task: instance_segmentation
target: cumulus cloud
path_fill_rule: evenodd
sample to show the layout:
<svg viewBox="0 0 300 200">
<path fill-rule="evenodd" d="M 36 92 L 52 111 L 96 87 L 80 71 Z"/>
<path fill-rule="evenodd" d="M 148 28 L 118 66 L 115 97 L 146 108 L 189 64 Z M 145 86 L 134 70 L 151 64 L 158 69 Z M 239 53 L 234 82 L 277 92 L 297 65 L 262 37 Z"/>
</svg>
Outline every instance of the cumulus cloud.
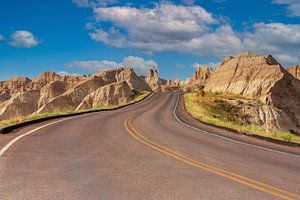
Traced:
<svg viewBox="0 0 300 200">
<path fill-rule="evenodd" d="M 106 6 L 118 3 L 118 0 L 73 0 L 73 4 L 74 3 L 79 7 L 93 7 L 102 6 Z"/>
<path fill-rule="evenodd" d="M 284 63 L 295 63 L 300 62 L 300 25 L 285 24 L 279 23 L 271 23 L 267 24 L 263 23 L 255 23 L 254 26 L 254 32 L 250 33 L 245 33 L 243 44 L 245 50 L 260 52 L 262 53 L 267 52 L 274 55 L 278 60 Z"/>
<path fill-rule="evenodd" d="M 103 60 L 97 61 L 99 60 L 89 60 L 85 61 L 74 61 L 66 64 L 65 66 L 70 67 L 77 68 L 83 70 L 96 71 L 109 70 L 107 69 L 118 68 L 119 66 L 119 64 L 115 62 L 111 61 Z"/>
<path fill-rule="evenodd" d="M 205 65 L 212 69 L 214 69 L 217 65 L 221 64 L 217 62 L 218 63 L 210 62 L 205 64 L 193 63 L 195 64 L 191 65 L 191 69 L 192 68 L 196 69 L 204 66 Z"/>
<path fill-rule="evenodd" d="M 78 61 L 74 61 L 66 64 L 65 66 L 68 67 L 78 68 L 82 70 L 96 71 L 100 71 L 118 68 L 121 67 L 130 67 L 134 69 L 137 74 L 146 74 L 148 69 L 151 68 L 158 68 L 158 66 L 156 62 L 152 60 L 146 60 L 140 57 L 131 56 L 123 58 L 122 62 L 118 63 L 113 61 L 101 60 L 96 60 Z"/>
<path fill-rule="evenodd" d="M 299 17 L 300 15 L 300 1 L 298 0 L 275 0 L 271 1 L 275 4 L 277 4 L 286 5 L 289 12 L 288 14 L 292 16 L 296 16 Z"/>
<path fill-rule="evenodd" d="M 60 71 L 56 73 L 59 74 L 61 76 L 81 76 L 81 74 L 74 73 L 70 73 L 66 71 Z"/>
<path fill-rule="evenodd" d="M 23 30 L 17 30 L 19 31 L 15 31 L 11 36 L 11 41 L 9 43 L 11 46 L 23 48 L 30 48 L 39 44 L 39 41 L 31 32 Z"/>
<path fill-rule="evenodd" d="M 158 68 L 158 66 L 156 62 L 152 60 L 145 60 L 142 58 L 141 57 L 129 56 L 124 58 L 121 64 L 122 65 L 126 67 L 127 66 L 132 68 L 139 74 L 146 74 L 147 70 L 150 68 Z"/>
<path fill-rule="evenodd" d="M 94 7 L 94 28 L 90 33 L 90 37 L 94 40 L 112 46 L 119 48 L 130 48 L 137 49 L 148 54 L 152 54 L 153 52 L 174 51 L 204 56 L 215 57 L 223 57 L 245 51 L 256 53 L 273 54 L 281 62 L 285 64 L 293 64 L 300 61 L 300 24 L 264 23 L 254 23 L 251 31 L 239 32 L 235 31 L 229 23 L 217 18 L 200 6 L 193 5 L 189 6 L 177 5 L 170 3 L 161 3 L 152 8 L 138 8 L 126 6 Z M 291 0 L 275 0 L 278 2 L 288 2 Z M 102 26 L 102 24 L 108 22 L 110 26 Z"/>
<path fill-rule="evenodd" d="M 182 0 L 181 2 L 186 5 L 189 5 L 190 6 L 195 4 L 195 0 Z"/>
</svg>

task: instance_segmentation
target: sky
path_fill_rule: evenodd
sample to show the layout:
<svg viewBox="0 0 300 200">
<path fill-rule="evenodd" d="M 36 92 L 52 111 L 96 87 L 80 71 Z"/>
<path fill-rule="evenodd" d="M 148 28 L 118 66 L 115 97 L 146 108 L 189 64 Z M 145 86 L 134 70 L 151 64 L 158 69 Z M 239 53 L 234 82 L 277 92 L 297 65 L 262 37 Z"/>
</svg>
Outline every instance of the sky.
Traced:
<svg viewBox="0 0 300 200">
<path fill-rule="evenodd" d="M 31 78 L 45 71 L 53 71 L 63 75 L 79 75 L 92 73 L 96 71 L 125 66 L 133 67 L 138 74 L 146 74 L 148 67 L 157 67 L 161 77 L 168 79 L 184 79 L 192 75 L 195 67 L 205 64 L 213 67 L 227 56 L 248 51 L 259 54 L 271 54 L 284 66 L 289 66 L 300 63 L 300 0 L 172 0 L 156 0 L 150 1 L 134 0 L 27 0 L 0 0 L 0 80 L 8 79 L 13 76 L 26 76 Z"/>
</svg>

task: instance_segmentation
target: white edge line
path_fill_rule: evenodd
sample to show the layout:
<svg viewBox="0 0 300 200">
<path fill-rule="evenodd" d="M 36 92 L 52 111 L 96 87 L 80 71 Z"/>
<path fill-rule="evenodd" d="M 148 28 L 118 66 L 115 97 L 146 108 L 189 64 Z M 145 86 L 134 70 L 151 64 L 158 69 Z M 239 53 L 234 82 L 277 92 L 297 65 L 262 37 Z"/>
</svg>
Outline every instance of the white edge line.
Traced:
<svg viewBox="0 0 300 200">
<path fill-rule="evenodd" d="M 298 158 L 300 158 L 300 156 L 293 154 L 280 151 L 267 148 L 260 146 L 247 143 L 232 139 L 214 133 L 208 132 L 204 130 L 200 129 L 185 123 L 178 118 L 176 114 L 176 112 L 178 105 L 179 99 L 179 95 L 178 93 L 175 106 L 173 110 L 173 114 L 176 120 L 180 123 L 190 128 L 203 133 L 220 138 L 226 140 L 236 143 L 242 144 L 248 146 L 260 149 L 272 152 L 281 154 Z"/>
<path fill-rule="evenodd" d="M 72 118 L 68 118 L 52 122 L 36 128 L 32 130 L 21 135 L 20 135 L 12 140 L 7 144 L 0 150 L 0 157 L 15 143 L 22 138 L 35 132 L 36 132 L 36 131 L 51 125 L 67 120 L 75 118 L 74 117 Z"/>
<path fill-rule="evenodd" d="M 33 133 L 41 129 L 54 124 L 64 121 L 68 120 L 85 116 L 90 115 L 97 113 L 98 112 L 92 112 L 94 113 L 89 113 L 72 117 L 67 118 L 52 122 L 36 128 L 32 130 L 21 135 L 20 135 L 12 140 L 7 144 L 0 150 L 0 157 L 14 144 L 19 140 L 24 137 Z M 136 103 L 133 104 L 125 107 L 123 108 L 129 108 L 133 106 L 135 106 Z M 153 96 L 153 93 L 151 93 L 145 100 L 150 97 Z M 137 103 L 139 103 L 138 101 Z"/>
</svg>

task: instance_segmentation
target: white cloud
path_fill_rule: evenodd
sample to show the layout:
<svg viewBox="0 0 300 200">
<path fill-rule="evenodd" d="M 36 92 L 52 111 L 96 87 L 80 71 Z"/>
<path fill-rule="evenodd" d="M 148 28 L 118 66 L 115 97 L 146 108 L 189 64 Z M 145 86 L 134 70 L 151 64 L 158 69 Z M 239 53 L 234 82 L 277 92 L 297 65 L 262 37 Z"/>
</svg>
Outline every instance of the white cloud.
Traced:
<svg viewBox="0 0 300 200">
<path fill-rule="evenodd" d="M 263 23 L 254 24 L 254 32 L 250 33 L 245 33 L 244 38 L 243 45 L 245 51 L 255 51 L 259 53 L 266 53 L 273 54 L 280 62 L 285 63 L 292 64 L 300 62 L 300 24 L 296 25 L 277 23 L 271 23 L 267 24 Z"/>
<path fill-rule="evenodd" d="M 0 41 L 6 40 L 5 39 L 5 37 L 4 36 L 0 34 Z"/>
<path fill-rule="evenodd" d="M 129 56 L 124 58 L 121 64 L 122 65 L 126 67 L 127 66 L 132 68 L 139 74 L 146 74 L 149 68 L 158 68 L 158 66 L 156 62 L 152 60 L 144 60 L 144 59 L 139 57 Z"/>
<path fill-rule="evenodd" d="M 148 69 L 151 68 L 155 67 L 157 68 L 158 66 L 155 61 L 151 60 L 144 60 L 143 58 L 132 56 L 127 57 L 123 58 L 122 62 L 118 63 L 113 61 L 101 60 L 96 60 L 78 61 L 74 61 L 66 64 L 65 66 L 68 67 L 78 68 L 82 70 L 96 71 L 100 71 L 112 69 L 122 67 L 130 67 L 134 69 L 137 74 L 146 74 Z"/>
<path fill-rule="evenodd" d="M 79 7 L 91 7 L 106 6 L 118 3 L 118 0 L 73 0 L 73 4 L 74 3 Z"/>
<path fill-rule="evenodd" d="M 300 24 L 264 23 L 259 23 L 253 24 L 252 31 L 240 32 L 235 32 L 230 24 L 219 19 L 215 18 L 213 14 L 208 12 L 200 6 L 190 6 L 176 5 L 169 3 L 161 3 L 152 8 L 138 8 L 125 6 L 99 7 L 94 9 L 95 17 L 94 28 L 90 35 L 93 40 L 112 46 L 119 48 L 132 48 L 151 55 L 153 52 L 172 51 L 219 58 L 245 51 L 256 53 L 273 54 L 278 60 L 284 64 L 292 64 L 300 62 Z M 102 24 L 107 22 L 111 23 L 111 26 L 103 29 Z M 291 0 L 281 0 L 282 2 Z"/>
<path fill-rule="evenodd" d="M 81 76 L 81 74 L 74 73 L 70 73 L 65 71 L 60 71 L 56 73 L 59 74 L 61 76 Z"/>
<path fill-rule="evenodd" d="M 182 0 L 181 2 L 186 5 L 190 6 L 195 4 L 195 0 Z"/>
<path fill-rule="evenodd" d="M 103 60 L 100 61 L 96 60 L 89 60 L 85 61 L 74 61 L 66 64 L 65 66 L 69 67 L 76 68 L 83 70 L 96 71 L 109 70 L 107 69 L 118 68 L 119 66 L 119 64 L 115 62 L 111 61 Z"/>
<path fill-rule="evenodd" d="M 273 0 L 272 3 L 277 4 L 286 5 L 287 7 L 288 12 L 289 10 L 289 15 L 294 16 L 295 16 L 299 17 L 300 15 L 300 1 L 298 0 Z"/>
<path fill-rule="evenodd" d="M 39 41 L 31 32 L 23 30 L 17 30 L 19 31 L 15 31 L 11 36 L 11 38 L 10 45 L 11 45 L 15 47 L 28 48 L 30 48 L 39 44 Z"/>
<path fill-rule="evenodd" d="M 215 67 L 221 63 L 216 62 L 218 63 L 210 62 L 205 64 L 193 63 L 195 64 L 191 65 L 192 66 L 190 67 L 195 69 L 203 67 L 205 65 L 212 69 L 217 68 Z"/>
</svg>

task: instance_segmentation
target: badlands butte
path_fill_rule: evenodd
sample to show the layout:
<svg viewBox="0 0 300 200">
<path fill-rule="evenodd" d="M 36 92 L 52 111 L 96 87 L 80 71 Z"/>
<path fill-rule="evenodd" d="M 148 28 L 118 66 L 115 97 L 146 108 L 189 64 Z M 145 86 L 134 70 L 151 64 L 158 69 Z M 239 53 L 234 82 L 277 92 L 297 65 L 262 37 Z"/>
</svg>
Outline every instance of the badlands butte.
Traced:
<svg viewBox="0 0 300 200">
<path fill-rule="evenodd" d="M 213 69 L 203 66 L 197 69 L 192 77 L 184 81 L 162 80 L 158 75 L 157 69 L 149 69 L 148 76 L 139 76 L 130 68 L 119 68 L 106 71 L 98 72 L 87 77 L 81 76 L 61 76 L 53 72 L 46 72 L 32 79 L 24 77 L 15 77 L 5 81 L 0 82 L 0 120 L 6 120 L 43 113 L 49 113 L 57 111 L 79 111 L 114 105 L 122 105 L 131 102 L 145 91 L 152 92 L 171 92 L 179 90 L 185 92 L 193 92 L 204 95 L 215 94 L 226 94 L 235 95 L 236 98 L 218 99 L 214 100 L 225 105 L 232 105 L 228 108 L 234 108 L 236 123 L 243 125 L 254 125 L 262 127 L 267 131 L 275 130 L 288 131 L 293 134 L 300 135 L 300 65 L 284 68 L 270 55 L 258 55 L 247 53 L 243 53 L 236 56 L 231 56 L 226 58 Z M 202 95 L 198 95 L 200 99 Z"/>
</svg>

